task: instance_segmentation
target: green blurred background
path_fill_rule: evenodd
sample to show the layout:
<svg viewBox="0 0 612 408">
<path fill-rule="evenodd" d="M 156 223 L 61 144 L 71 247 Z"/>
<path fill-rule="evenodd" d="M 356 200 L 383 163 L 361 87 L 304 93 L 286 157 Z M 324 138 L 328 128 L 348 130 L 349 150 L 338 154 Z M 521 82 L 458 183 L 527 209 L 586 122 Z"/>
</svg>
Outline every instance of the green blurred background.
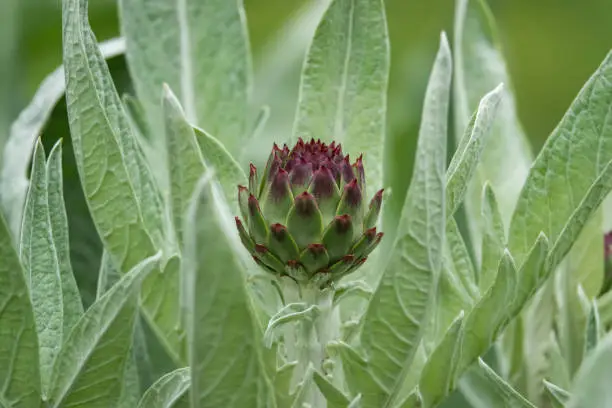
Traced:
<svg viewBox="0 0 612 408">
<path fill-rule="evenodd" d="M 499 25 L 505 52 L 516 91 L 520 116 L 524 126 L 535 147 L 539 148 L 559 119 L 581 86 L 603 58 L 612 45 L 612 0 L 488 0 Z M 61 63 L 61 0 L 1 0 L 0 5 L 0 92 L 1 104 L 0 123 L 5 129 L 8 122 L 27 102 L 44 76 Z M 418 113 L 429 67 L 438 43 L 438 32 L 443 29 L 452 34 L 453 0 L 386 0 L 392 48 L 392 73 L 390 91 L 390 127 L 402 126 L 404 116 Z M 282 25 L 305 4 L 320 0 L 245 0 L 256 65 L 261 51 Z M 90 14 L 93 27 L 100 41 L 118 35 L 118 20 L 115 0 L 90 0 Z"/>
</svg>

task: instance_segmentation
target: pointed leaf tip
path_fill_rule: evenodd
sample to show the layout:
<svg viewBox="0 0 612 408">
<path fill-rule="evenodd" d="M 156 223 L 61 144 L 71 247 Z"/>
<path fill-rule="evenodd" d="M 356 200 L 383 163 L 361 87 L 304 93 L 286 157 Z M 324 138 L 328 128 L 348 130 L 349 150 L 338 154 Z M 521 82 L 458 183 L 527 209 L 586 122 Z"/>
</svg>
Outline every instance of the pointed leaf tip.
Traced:
<svg viewBox="0 0 612 408">
<path fill-rule="evenodd" d="M 297 214 L 303 217 L 309 217 L 313 215 L 317 210 L 317 205 L 313 195 L 307 192 L 303 192 L 302 194 L 298 195 L 295 199 L 295 209 Z"/>
<path fill-rule="evenodd" d="M 318 170 L 314 172 L 311 185 L 310 192 L 318 199 L 323 199 L 328 198 L 333 196 L 337 189 L 334 177 L 330 169 L 326 166 L 322 165 Z"/>
</svg>

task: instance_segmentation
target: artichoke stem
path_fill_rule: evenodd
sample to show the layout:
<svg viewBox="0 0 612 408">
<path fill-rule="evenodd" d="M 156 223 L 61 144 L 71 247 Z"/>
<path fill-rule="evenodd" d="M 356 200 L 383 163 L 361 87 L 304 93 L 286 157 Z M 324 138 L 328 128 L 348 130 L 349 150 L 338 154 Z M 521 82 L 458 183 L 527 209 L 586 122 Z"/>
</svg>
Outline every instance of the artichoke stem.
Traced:
<svg viewBox="0 0 612 408">
<path fill-rule="evenodd" d="M 323 366 L 326 359 L 326 346 L 328 342 L 339 338 L 339 316 L 333 307 L 334 289 L 321 289 L 316 285 L 298 285 L 292 280 L 288 279 L 281 284 L 285 302 L 303 302 L 310 306 L 315 305 L 319 307 L 319 313 L 314 321 L 306 320 L 301 321 L 294 325 L 287 325 L 284 334 L 284 343 L 288 361 L 298 361 L 292 380 L 292 389 L 305 380 L 309 388 L 306 392 L 304 402 L 313 407 L 326 408 L 326 401 L 314 383 L 305 377 L 308 371 L 309 366 L 325 375 Z"/>
</svg>

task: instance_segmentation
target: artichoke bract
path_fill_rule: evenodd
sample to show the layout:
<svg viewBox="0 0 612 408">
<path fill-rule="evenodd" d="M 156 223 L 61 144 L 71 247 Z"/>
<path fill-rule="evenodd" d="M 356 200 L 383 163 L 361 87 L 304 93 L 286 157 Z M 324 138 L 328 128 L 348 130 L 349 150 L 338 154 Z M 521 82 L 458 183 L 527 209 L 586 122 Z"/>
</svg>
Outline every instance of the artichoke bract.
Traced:
<svg viewBox="0 0 612 408">
<path fill-rule="evenodd" d="M 278 276 L 288 276 L 299 282 L 312 282 L 325 286 L 337 281 L 360 267 L 382 239 L 383 233 L 377 232 L 376 225 L 382 204 L 383 190 L 378 191 L 367 205 L 363 198 L 366 193 L 366 180 L 361 156 L 352 164 L 348 155 L 343 155 L 341 145 L 334 142 L 328 145 L 319 140 L 307 142 L 300 139 L 291 150 L 285 144 L 281 150 L 275 143 L 262 175 L 251 163 L 248 186 L 238 186 L 239 205 L 244 222 L 236 216 L 236 223 L 242 243 L 261 267 Z"/>
</svg>

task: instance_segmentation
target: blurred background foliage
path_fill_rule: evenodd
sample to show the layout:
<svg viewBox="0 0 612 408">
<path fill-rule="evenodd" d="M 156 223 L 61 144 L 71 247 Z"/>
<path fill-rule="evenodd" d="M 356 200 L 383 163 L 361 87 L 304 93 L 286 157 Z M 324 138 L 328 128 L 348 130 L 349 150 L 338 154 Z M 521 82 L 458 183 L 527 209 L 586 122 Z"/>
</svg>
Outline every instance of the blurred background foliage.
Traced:
<svg viewBox="0 0 612 408">
<path fill-rule="evenodd" d="M 487 0 L 497 22 L 517 101 L 519 116 L 535 151 L 540 148 L 579 90 L 612 47 L 612 0 Z M 440 31 L 444 30 L 452 37 L 455 0 L 385 0 L 391 41 L 392 63 L 389 89 L 387 154 L 405 171 L 392 181 L 402 197 L 409 182 L 423 97 L 430 69 L 438 44 Z M 329 0 L 244 0 L 252 44 L 255 72 L 254 105 L 270 104 L 272 116 L 263 136 L 268 140 L 283 140 L 291 130 L 302 58 L 314 26 Z M 0 152 L 9 132 L 10 124 L 29 101 L 42 80 L 61 63 L 61 0 L 0 0 Z M 61 100 L 41 136 L 47 149 L 59 138 L 64 138 L 64 182 L 66 203 L 69 220 L 72 262 L 85 305 L 89 305 L 95 297 L 101 247 L 80 188 L 69 137 L 65 103 Z M 117 0 L 89 0 L 91 25 L 100 41 L 119 36 Z M 130 80 L 123 57 L 117 57 L 108 62 L 120 92 L 131 92 Z M 270 151 L 266 146 L 248 146 L 244 159 L 259 157 L 251 150 Z M 458 400 L 450 400 L 446 406 L 460 407 Z"/>
<path fill-rule="evenodd" d="M 597 66 L 612 45 L 612 3 L 608 0 L 488 0 L 489 4 L 498 23 L 506 56 L 517 95 L 520 115 L 524 126 L 536 149 L 542 144 L 584 82 Z M 41 80 L 61 62 L 61 2 L 57 0 L 1 0 L 0 8 L 0 88 L 3 106 L 2 115 L 14 116 L 33 94 Z M 400 128 L 406 117 L 418 114 L 429 68 L 436 49 L 440 29 L 452 33 L 453 0 L 386 0 L 386 4 L 392 48 L 392 68 L 390 92 L 390 120 Z M 324 0 L 244 0 L 256 65 L 266 45 L 283 25 L 305 5 Z M 119 35 L 116 0 L 90 0 L 90 19 L 99 41 Z"/>
</svg>

